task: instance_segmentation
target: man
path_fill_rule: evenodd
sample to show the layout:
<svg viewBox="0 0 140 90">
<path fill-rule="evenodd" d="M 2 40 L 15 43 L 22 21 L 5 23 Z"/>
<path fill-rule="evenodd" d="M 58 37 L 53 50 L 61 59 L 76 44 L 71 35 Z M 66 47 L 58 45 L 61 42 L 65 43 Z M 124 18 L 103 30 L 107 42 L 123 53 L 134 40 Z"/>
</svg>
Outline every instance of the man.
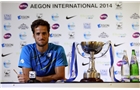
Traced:
<svg viewBox="0 0 140 90">
<path fill-rule="evenodd" d="M 52 43 L 48 43 L 49 39 L 50 31 L 50 24 L 46 21 L 41 19 L 37 19 L 32 23 L 31 28 L 33 33 L 33 37 L 34 37 L 36 43 L 25 45 L 22 49 L 20 56 L 18 67 L 22 68 L 23 74 L 19 74 L 18 77 L 19 82 L 27 82 L 29 79 L 29 71 L 36 71 L 36 79 L 40 81 L 41 82 L 48 82 L 60 80 L 65 79 L 65 68 L 68 64 L 67 65 L 67 60 L 64 49 L 62 46 L 53 44 Z"/>
</svg>

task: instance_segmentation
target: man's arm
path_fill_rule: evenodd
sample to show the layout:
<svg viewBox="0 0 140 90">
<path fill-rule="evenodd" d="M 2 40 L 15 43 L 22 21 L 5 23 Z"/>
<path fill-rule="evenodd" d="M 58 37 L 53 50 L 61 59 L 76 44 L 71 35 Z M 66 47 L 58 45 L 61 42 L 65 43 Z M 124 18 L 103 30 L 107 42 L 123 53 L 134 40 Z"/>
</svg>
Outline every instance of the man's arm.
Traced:
<svg viewBox="0 0 140 90">
<path fill-rule="evenodd" d="M 27 82 L 29 79 L 29 71 L 33 71 L 32 70 L 31 68 L 25 68 L 23 67 L 22 69 L 24 77 L 22 78 L 24 78 L 24 82 Z"/>
<path fill-rule="evenodd" d="M 55 81 L 60 80 L 64 79 L 63 80 L 65 79 L 65 66 L 57 66 L 59 67 L 55 67 L 55 73 L 56 74 L 47 76 L 41 77 L 36 77 L 36 79 L 42 82 L 49 82 L 53 80 Z"/>
</svg>

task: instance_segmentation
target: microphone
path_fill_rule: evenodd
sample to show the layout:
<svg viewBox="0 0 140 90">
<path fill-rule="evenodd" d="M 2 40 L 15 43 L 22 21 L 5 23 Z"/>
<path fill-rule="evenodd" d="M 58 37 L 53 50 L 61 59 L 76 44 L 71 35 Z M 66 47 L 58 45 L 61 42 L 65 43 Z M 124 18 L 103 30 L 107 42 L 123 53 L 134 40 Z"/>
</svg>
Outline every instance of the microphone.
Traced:
<svg viewBox="0 0 140 90">
<path fill-rule="evenodd" d="M 40 81 L 38 80 L 36 80 L 36 72 L 34 71 L 29 71 L 29 81 L 28 79 L 27 83 L 40 83 Z"/>
</svg>

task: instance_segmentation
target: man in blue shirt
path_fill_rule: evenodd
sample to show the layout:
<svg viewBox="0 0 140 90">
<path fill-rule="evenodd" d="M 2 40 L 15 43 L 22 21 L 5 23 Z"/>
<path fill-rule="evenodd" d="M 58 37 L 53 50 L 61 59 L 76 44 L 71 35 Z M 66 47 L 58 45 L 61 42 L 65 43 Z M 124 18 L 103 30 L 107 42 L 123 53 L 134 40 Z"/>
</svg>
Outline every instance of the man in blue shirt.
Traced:
<svg viewBox="0 0 140 90">
<path fill-rule="evenodd" d="M 18 77 L 19 82 L 27 82 L 29 79 L 29 71 L 36 71 L 36 79 L 40 81 L 41 82 L 48 82 L 60 80 L 65 79 L 65 67 L 68 65 L 67 60 L 64 49 L 62 46 L 53 44 L 54 43 L 48 43 L 49 39 L 50 25 L 47 21 L 41 19 L 37 19 L 32 23 L 31 28 L 33 33 L 33 37 L 34 37 L 36 43 L 25 45 L 22 49 L 19 60 L 19 64 L 18 65 L 21 69 L 22 67 L 23 74 L 19 74 Z"/>
</svg>

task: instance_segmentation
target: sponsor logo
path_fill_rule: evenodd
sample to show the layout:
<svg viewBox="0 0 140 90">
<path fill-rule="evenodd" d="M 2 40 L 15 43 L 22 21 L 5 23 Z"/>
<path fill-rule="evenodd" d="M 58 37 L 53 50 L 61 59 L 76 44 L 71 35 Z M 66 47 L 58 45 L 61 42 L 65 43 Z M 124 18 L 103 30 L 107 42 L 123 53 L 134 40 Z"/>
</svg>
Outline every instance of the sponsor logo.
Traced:
<svg viewBox="0 0 140 90">
<path fill-rule="evenodd" d="M 114 71 L 114 75 L 120 75 L 121 73 L 121 71 Z"/>
<path fill-rule="evenodd" d="M 22 41 L 20 42 L 21 48 L 26 45 L 26 41 Z"/>
<path fill-rule="evenodd" d="M 118 22 L 116 23 L 117 29 L 122 29 L 122 24 L 123 26 L 122 22 Z"/>
<path fill-rule="evenodd" d="M 56 23 L 52 25 L 52 29 L 56 30 L 57 29 L 58 29 L 60 25 L 57 23 Z"/>
<path fill-rule="evenodd" d="M 138 42 L 132 42 L 131 41 L 130 46 L 140 46 L 140 43 Z"/>
<path fill-rule="evenodd" d="M 103 32 L 97 37 L 102 38 L 108 38 L 109 36 L 104 32 Z"/>
<path fill-rule="evenodd" d="M 97 24 L 98 28 L 108 28 L 109 26 L 109 24 L 98 24 L 98 26 Z"/>
<path fill-rule="evenodd" d="M 108 74 L 108 70 L 100 70 L 100 75 L 105 76 L 109 75 Z"/>
<path fill-rule="evenodd" d="M 115 16 L 118 21 L 121 21 L 123 17 L 122 13 L 117 13 Z"/>
<path fill-rule="evenodd" d="M 31 4 L 30 8 L 39 9 L 43 8 L 43 9 L 47 8 L 51 8 L 51 4 Z"/>
<path fill-rule="evenodd" d="M 80 15 L 81 18 L 89 19 L 93 19 L 94 15 Z"/>
<path fill-rule="evenodd" d="M 68 24 L 68 29 L 70 30 L 74 30 L 75 28 L 75 24 L 73 22 Z"/>
<path fill-rule="evenodd" d="M 11 33 L 6 33 L 3 37 L 6 39 L 8 39 L 12 36 Z"/>
<path fill-rule="evenodd" d="M 40 19 L 43 17 L 43 13 L 37 13 L 36 16 L 39 20 Z"/>
<path fill-rule="evenodd" d="M 136 13 L 132 14 L 133 15 L 129 18 L 134 19 L 139 19 L 140 17 L 137 13 Z"/>
<path fill-rule="evenodd" d="M 21 19 L 28 19 L 30 17 L 28 16 L 20 15 L 16 17 L 20 20 Z"/>
<path fill-rule="evenodd" d="M 138 30 L 139 28 L 139 23 L 138 22 L 134 22 L 133 24 L 132 22 L 132 27 L 134 30 Z"/>
<path fill-rule="evenodd" d="M 119 43 L 121 44 L 114 44 L 114 48 L 115 47 L 122 45 L 124 43 Z"/>
<path fill-rule="evenodd" d="M 19 9 L 23 10 L 27 8 L 28 6 L 28 4 L 26 3 L 22 3 L 19 5 Z"/>
<path fill-rule="evenodd" d="M 89 31 L 84 33 L 84 38 L 86 39 L 90 39 L 91 35 L 91 33 Z"/>
<path fill-rule="evenodd" d="M 10 77 L 10 72 L 12 72 L 8 69 L 7 69 L 5 70 L 4 71 L 4 77 Z"/>
<path fill-rule="evenodd" d="M 122 9 L 122 2 L 117 2 L 116 4 L 115 2 L 116 8 L 117 9 Z"/>
<path fill-rule="evenodd" d="M 11 20 L 11 14 L 4 14 L 4 19 L 7 20 Z"/>
<path fill-rule="evenodd" d="M 99 64 L 103 66 L 109 66 L 110 65 L 110 61 L 96 61 L 96 64 L 100 65 Z"/>
<path fill-rule="evenodd" d="M 54 13 L 52 16 L 52 20 L 54 21 L 58 21 L 59 17 L 58 13 Z"/>
<path fill-rule="evenodd" d="M 9 68 L 11 64 L 10 60 L 5 60 L 7 61 L 3 61 L 3 64 L 5 68 Z"/>
<path fill-rule="evenodd" d="M 5 23 L 4 26 L 3 26 L 6 31 L 10 30 L 11 26 L 10 23 Z"/>
<path fill-rule="evenodd" d="M 76 16 L 76 15 L 72 16 L 66 16 L 66 19 L 70 19 Z"/>
<path fill-rule="evenodd" d="M 123 51 L 121 50 L 116 52 L 116 56 L 119 58 L 122 58 L 123 56 Z"/>
<path fill-rule="evenodd" d="M 91 29 L 91 23 L 84 23 L 83 25 L 85 29 Z"/>
<path fill-rule="evenodd" d="M 24 24 L 21 24 L 18 28 L 18 29 L 22 29 L 23 30 L 28 29 L 28 26 L 27 25 L 23 23 Z"/>
<path fill-rule="evenodd" d="M 138 38 L 140 35 L 140 33 L 138 32 L 134 32 L 136 33 L 133 33 L 132 37 L 134 38 Z"/>
<path fill-rule="evenodd" d="M 51 33 L 50 35 L 51 39 L 53 37 L 61 37 L 62 35 L 61 34 Z"/>
<path fill-rule="evenodd" d="M 116 36 L 122 38 L 126 37 L 126 33 L 113 33 L 113 36 Z"/>
<path fill-rule="evenodd" d="M 74 39 L 75 35 L 75 32 L 71 32 L 67 33 L 69 34 L 69 39 Z"/>
<path fill-rule="evenodd" d="M 11 54 L 12 53 L 7 53 L 9 54 L 3 54 L 0 56 L 5 57 Z"/>
<path fill-rule="evenodd" d="M 21 32 L 19 35 L 19 36 L 21 40 L 25 40 L 27 36 L 26 33 L 27 32 Z"/>
<path fill-rule="evenodd" d="M 2 47 L 12 47 L 14 45 L 11 43 L 2 43 Z"/>
<path fill-rule="evenodd" d="M 102 14 L 100 17 L 101 20 L 105 20 L 108 16 L 107 14 Z"/>
</svg>

